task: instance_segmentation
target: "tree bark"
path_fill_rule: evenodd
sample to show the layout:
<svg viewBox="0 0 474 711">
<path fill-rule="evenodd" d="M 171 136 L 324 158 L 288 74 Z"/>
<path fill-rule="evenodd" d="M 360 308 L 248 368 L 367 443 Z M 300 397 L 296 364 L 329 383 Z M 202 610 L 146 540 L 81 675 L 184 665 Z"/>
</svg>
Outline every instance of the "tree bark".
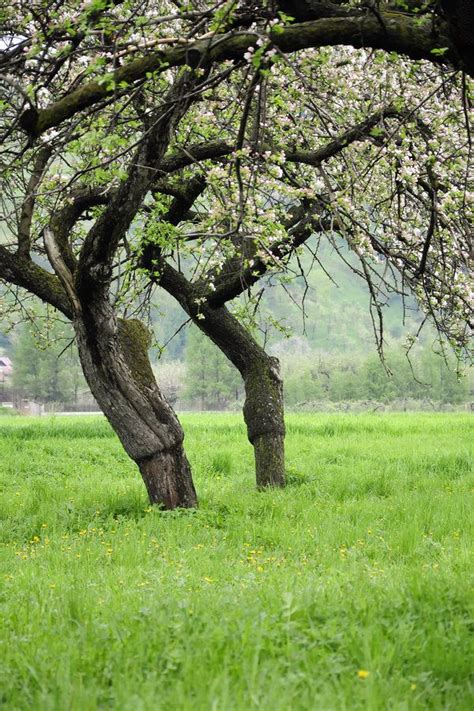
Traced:
<svg viewBox="0 0 474 711">
<path fill-rule="evenodd" d="M 452 40 L 459 54 L 463 67 L 468 74 L 472 76 L 474 73 L 474 3 L 470 0 L 441 0 L 441 5 L 446 19 L 448 23 Z"/>
<path fill-rule="evenodd" d="M 181 444 L 177 444 L 175 448 L 159 452 L 152 457 L 139 462 L 139 468 L 149 496 L 150 502 L 154 504 L 161 504 L 165 509 L 184 508 L 192 508 L 197 506 L 197 498 L 193 483 L 189 464 Z"/>
<path fill-rule="evenodd" d="M 274 487 L 283 487 L 285 483 L 284 442 L 285 433 L 283 393 L 283 385 L 280 377 L 278 359 L 269 356 L 252 336 L 224 306 L 213 308 L 205 304 L 196 305 L 196 294 L 192 285 L 184 276 L 167 264 L 161 264 L 160 285 L 178 301 L 194 322 L 219 348 L 240 372 L 244 382 L 246 396 L 243 411 L 249 440 L 254 448 L 257 488 Z"/>
<path fill-rule="evenodd" d="M 85 377 L 94 396 L 120 440 L 127 453 L 137 464 L 142 475 L 151 503 L 161 505 L 164 509 L 193 508 L 198 504 L 189 464 L 183 449 L 184 433 L 175 413 L 157 386 L 148 357 L 149 332 L 139 320 L 116 320 L 111 306 L 105 302 L 92 305 L 75 317 L 74 323 L 79 353 Z"/>
<path fill-rule="evenodd" d="M 214 310 L 210 308 L 204 309 L 204 318 L 194 319 L 196 324 L 220 349 L 238 369 L 244 381 L 245 397 L 243 412 L 248 438 L 254 449 L 256 484 L 259 489 L 270 487 L 285 487 L 285 473 L 284 439 L 285 435 L 283 392 L 283 384 L 281 379 L 278 359 L 268 355 L 225 307 Z"/>
<path fill-rule="evenodd" d="M 265 353 L 265 357 L 254 358 L 247 363 L 247 367 L 242 373 L 244 381 L 246 397 L 243 410 L 244 417 L 247 427 L 248 437 L 254 448 L 256 478 L 257 488 L 285 487 L 285 468 L 284 445 L 285 428 L 284 421 L 283 384 L 280 376 L 278 359 L 270 357 Z"/>
</svg>

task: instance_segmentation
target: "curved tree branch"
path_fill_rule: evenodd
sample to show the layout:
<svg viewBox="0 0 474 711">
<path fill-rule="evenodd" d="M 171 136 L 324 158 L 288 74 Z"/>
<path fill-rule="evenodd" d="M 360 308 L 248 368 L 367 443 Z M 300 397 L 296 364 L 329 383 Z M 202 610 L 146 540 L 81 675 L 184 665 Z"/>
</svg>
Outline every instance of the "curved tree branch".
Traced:
<svg viewBox="0 0 474 711">
<path fill-rule="evenodd" d="M 69 300 L 58 278 L 29 259 L 12 253 L 0 244 L 0 279 L 23 288 L 59 310 L 68 318 L 72 320 L 73 314 Z"/>
<path fill-rule="evenodd" d="M 460 59 L 449 33 L 448 25 L 441 20 L 436 28 L 430 19 L 412 16 L 397 12 L 380 12 L 375 15 L 362 9 L 356 14 L 345 17 L 328 17 L 297 24 L 273 27 L 269 34 L 269 38 L 273 45 L 285 53 L 331 45 L 348 45 L 358 48 L 373 48 L 403 54 L 413 59 L 424 59 L 461 68 Z M 257 32 L 231 32 L 153 53 L 128 63 L 111 74 L 107 81 L 102 78 L 83 85 L 41 111 L 28 110 L 21 118 L 23 129 L 34 139 L 50 128 L 57 126 L 80 111 L 92 106 L 115 94 L 118 86 L 131 85 L 144 80 L 151 73 L 160 73 L 174 66 L 207 66 L 227 60 L 241 60 L 250 47 L 257 47 L 260 36 Z"/>
</svg>

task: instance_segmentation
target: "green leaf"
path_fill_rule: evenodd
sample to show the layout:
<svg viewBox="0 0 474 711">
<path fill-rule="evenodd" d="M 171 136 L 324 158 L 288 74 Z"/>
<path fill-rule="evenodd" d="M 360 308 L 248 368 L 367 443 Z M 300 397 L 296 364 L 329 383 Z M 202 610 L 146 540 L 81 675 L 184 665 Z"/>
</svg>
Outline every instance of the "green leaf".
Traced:
<svg viewBox="0 0 474 711">
<path fill-rule="evenodd" d="M 449 47 L 443 47 L 439 48 L 433 48 L 430 52 L 432 55 L 437 56 L 443 56 L 449 51 Z"/>
</svg>

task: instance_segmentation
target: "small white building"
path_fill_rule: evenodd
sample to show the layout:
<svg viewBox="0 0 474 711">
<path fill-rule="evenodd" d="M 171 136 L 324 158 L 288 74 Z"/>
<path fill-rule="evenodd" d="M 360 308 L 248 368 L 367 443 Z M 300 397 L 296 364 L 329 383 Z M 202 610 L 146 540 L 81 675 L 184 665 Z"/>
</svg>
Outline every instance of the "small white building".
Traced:
<svg viewBox="0 0 474 711">
<path fill-rule="evenodd" d="M 13 371 L 13 367 L 12 362 L 7 356 L 0 356 L 0 382 L 5 382 L 11 375 Z"/>
</svg>

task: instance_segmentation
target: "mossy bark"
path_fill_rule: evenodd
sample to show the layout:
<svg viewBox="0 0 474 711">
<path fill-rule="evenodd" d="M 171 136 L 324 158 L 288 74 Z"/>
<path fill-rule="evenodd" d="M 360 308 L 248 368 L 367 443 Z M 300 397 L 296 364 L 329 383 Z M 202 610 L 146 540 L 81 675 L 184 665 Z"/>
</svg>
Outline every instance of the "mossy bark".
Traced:
<svg viewBox="0 0 474 711">
<path fill-rule="evenodd" d="M 284 446 L 285 426 L 284 421 L 283 384 L 279 374 L 279 364 L 277 358 L 271 358 L 266 353 L 264 358 L 253 361 L 244 376 L 246 398 L 243 411 L 248 433 L 248 437 L 254 448 L 256 478 L 257 488 L 285 487 L 285 469 Z"/>
<path fill-rule="evenodd" d="M 197 507 L 197 499 L 189 464 L 183 448 L 184 433 L 174 411 L 161 393 L 156 383 L 148 357 L 149 335 L 145 326 L 138 320 L 116 320 L 111 306 L 102 301 L 99 307 L 96 303 L 75 318 L 74 323 L 80 357 L 85 377 L 94 396 L 119 438 L 125 450 L 138 466 L 143 478 L 151 503 L 160 505 L 166 509 Z"/>
<path fill-rule="evenodd" d="M 255 463 L 257 487 L 262 490 L 269 487 L 278 488 L 282 488 L 286 485 L 285 464 L 284 435 L 274 431 L 257 436 L 253 443 Z"/>
</svg>

